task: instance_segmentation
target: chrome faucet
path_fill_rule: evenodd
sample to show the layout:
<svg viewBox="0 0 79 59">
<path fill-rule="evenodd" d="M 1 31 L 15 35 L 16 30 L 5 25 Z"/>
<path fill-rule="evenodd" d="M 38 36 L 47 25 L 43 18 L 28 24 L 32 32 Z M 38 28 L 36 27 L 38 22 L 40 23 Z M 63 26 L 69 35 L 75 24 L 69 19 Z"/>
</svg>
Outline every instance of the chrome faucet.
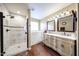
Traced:
<svg viewBox="0 0 79 59">
<path fill-rule="evenodd" d="M 65 31 L 64 34 L 65 35 L 66 35 Z"/>
</svg>

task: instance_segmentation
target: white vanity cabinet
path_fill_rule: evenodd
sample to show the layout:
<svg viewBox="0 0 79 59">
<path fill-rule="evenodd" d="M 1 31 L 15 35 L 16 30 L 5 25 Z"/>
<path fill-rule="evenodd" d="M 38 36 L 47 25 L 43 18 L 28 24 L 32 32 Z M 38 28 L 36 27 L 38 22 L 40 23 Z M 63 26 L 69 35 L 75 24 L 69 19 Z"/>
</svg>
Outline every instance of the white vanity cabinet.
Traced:
<svg viewBox="0 0 79 59">
<path fill-rule="evenodd" d="M 74 56 L 75 54 L 75 41 L 68 39 L 67 41 L 66 39 L 64 40 L 63 41 L 64 48 L 63 49 L 64 55 L 69 55 Z M 66 41 L 65 42 L 65 40 L 66 40 Z M 72 41 L 73 41 L 73 42 L 72 43 Z"/>
<path fill-rule="evenodd" d="M 49 41 L 50 39 L 50 43 L 49 43 L 51 48 L 55 50 L 56 50 L 56 41 L 54 36 L 50 36 Z"/>
<path fill-rule="evenodd" d="M 62 39 L 56 37 L 56 51 L 62 55 Z"/>
<path fill-rule="evenodd" d="M 57 37 L 56 39 L 57 41 L 56 42 L 57 46 L 56 44 L 57 48 L 56 46 L 57 52 L 58 52 L 62 55 L 69 56 L 74 56 L 75 54 L 75 41 L 70 39 L 61 38 Z"/>
<path fill-rule="evenodd" d="M 76 49 L 75 45 L 75 41 L 77 40 L 74 40 L 66 38 L 59 37 L 51 35 L 45 34 L 44 33 L 44 38 L 43 43 L 56 51 L 61 55 L 66 56 L 74 56 L 75 54 L 75 47 Z"/>
<path fill-rule="evenodd" d="M 48 46 L 50 46 L 50 43 L 49 45 L 50 42 L 50 38 L 49 40 L 50 36 L 45 34 L 44 33 L 44 38 L 43 43 Z"/>
</svg>

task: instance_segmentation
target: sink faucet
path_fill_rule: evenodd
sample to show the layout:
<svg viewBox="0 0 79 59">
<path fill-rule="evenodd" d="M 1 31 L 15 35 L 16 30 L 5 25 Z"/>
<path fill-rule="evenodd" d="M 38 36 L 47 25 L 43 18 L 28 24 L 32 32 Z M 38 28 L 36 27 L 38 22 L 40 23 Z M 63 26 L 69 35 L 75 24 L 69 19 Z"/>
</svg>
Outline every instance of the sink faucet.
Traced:
<svg viewBox="0 0 79 59">
<path fill-rule="evenodd" d="M 64 34 L 65 35 L 66 35 L 65 31 Z"/>
</svg>

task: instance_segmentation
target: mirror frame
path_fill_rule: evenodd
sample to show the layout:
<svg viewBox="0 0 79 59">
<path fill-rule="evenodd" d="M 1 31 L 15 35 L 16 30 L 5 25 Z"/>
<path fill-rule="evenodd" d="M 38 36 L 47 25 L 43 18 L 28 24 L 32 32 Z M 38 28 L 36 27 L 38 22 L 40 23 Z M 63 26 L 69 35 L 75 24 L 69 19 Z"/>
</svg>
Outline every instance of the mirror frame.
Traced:
<svg viewBox="0 0 79 59">
<path fill-rule="evenodd" d="M 71 20 L 73 20 L 73 27 L 72 25 L 73 29 L 72 31 L 71 30 L 69 31 L 64 30 L 64 31 L 59 30 L 59 20 L 57 20 L 57 31 L 62 32 L 74 32 L 76 31 L 75 26 L 75 22 L 76 24 L 74 17 L 72 16 L 74 15 L 68 15 L 74 18 Z M 62 19 L 60 18 L 59 18 L 60 20 Z M 63 16 L 62 18 L 64 18 Z M 67 17 L 67 16 L 66 15 L 66 17 Z"/>
<path fill-rule="evenodd" d="M 52 21 L 47 21 L 47 31 L 55 31 L 55 20 L 50 20 Z M 49 30 L 48 27 L 48 26 L 50 22 L 54 23 L 54 29 Z"/>
</svg>

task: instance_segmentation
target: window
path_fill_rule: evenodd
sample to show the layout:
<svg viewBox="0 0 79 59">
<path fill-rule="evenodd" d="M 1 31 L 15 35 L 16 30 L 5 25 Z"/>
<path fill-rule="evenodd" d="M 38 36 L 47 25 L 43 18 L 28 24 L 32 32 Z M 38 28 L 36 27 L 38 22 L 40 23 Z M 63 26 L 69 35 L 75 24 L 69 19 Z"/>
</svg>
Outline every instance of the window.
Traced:
<svg viewBox="0 0 79 59">
<path fill-rule="evenodd" d="M 31 31 L 38 31 L 38 27 L 39 29 L 38 25 L 39 26 L 38 23 L 39 22 L 33 22 L 32 20 L 31 25 Z"/>
<path fill-rule="evenodd" d="M 48 21 L 47 24 L 47 29 L 49 30 L 53 30 L 54 32 L 55 28 L 55 20 L 51 20 L 53 21 Z"/>
</svg>

